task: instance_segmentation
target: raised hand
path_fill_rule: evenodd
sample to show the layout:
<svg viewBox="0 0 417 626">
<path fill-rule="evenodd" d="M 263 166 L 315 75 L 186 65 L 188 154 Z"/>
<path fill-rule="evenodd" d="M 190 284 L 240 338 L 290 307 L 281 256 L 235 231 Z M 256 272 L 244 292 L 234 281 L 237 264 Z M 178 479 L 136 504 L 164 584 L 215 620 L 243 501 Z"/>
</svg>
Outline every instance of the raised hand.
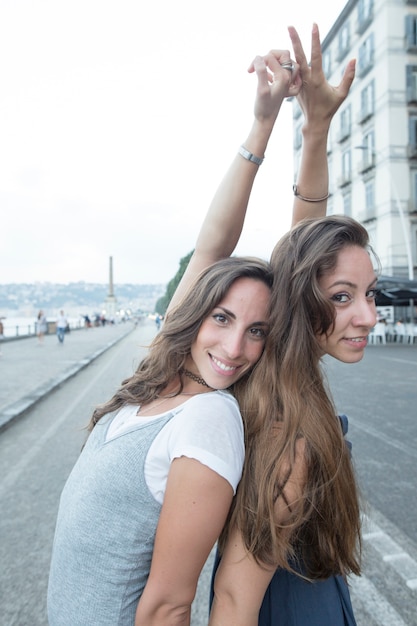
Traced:
<svg viewBox="0 0 417 626">
<path fill-rule="evenodd" d="M 301 79 L 301 86 L 297 98 L 306 120 L 307 124 L 313 123 L 317 125 L 321 122 L 328 126 L 332 118 L 347 96 L 355 75 L 355 59 L 348 62 L 339 86 L 331 86 L 323 73 L 321 45 L 318 25 L 314 24 L 312 29 L 311 50 L 311 65 L 307 60 L 298 33 L 292 25 L 288 29 L 291 40 Z"/>
<path fill-rule="evenodd" d="M 263 121 L 270 120 L 274 122 L 278 114 L 283 100 L 288 97 L 297 95 L 301 87 L 301 80 L 299 73 L 297 64 L 291 61 L 289 50 L 272 50 L 264 56 L 256 56 L 248 69 L 249 73 L 256 72 L 258 83 L 254 110 L 255 118 L 259 121 Z"/>
</svg>

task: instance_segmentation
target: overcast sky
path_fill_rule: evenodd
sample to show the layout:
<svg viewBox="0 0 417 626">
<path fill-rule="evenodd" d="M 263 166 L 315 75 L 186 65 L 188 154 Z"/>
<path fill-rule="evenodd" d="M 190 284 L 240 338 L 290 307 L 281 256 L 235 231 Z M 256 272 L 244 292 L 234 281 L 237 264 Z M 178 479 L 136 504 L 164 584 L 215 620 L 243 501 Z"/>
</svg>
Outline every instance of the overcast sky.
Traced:
<svg viewBox="0 0 417 626">
<path fill-rule="evenodd" d="M 107 282 L 109 256 L 113 255 L 114 283 L 165 283 L 176 273 L 179 259 L 192 249 L 200 225 L 216 187 L 251 126 L 256 79 L 246 71 L 253 57 L 275 47 L 291 47 L 286 28 L 291 23 L 299 30 L 307 52 L 310 47 L 310 33 L 313 20 L 319 24 L 322 40 L 345 5 L 347 0 L 291 0 L 285 3 L 280 0 L 160 0 L 152 3 L 135 0 L 0 0 L 0 282 Z M 286 102 L 255 185 L 244 235 L 236 252 L 268 257 L 276 240 L 289 228 L 292 199 L 292 128 L 291 105 Z"/>
</svg>

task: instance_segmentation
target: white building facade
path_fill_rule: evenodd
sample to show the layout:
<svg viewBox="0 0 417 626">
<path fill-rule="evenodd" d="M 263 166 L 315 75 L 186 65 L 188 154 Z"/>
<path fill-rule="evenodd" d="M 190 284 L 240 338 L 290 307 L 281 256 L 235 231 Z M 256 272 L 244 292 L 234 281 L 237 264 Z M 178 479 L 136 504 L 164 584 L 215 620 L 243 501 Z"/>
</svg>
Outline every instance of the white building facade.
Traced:
<svg viewBox="0 0 417 626">
<path fill-rule="evenodd" d="M 329 170 L 329 193 L 328 213 L 350 215 L 365 225 L 381 262 L 383 274 L 409 278 L 417 277 L 417 0 L 349 0 L 328 34 L 322 43 L 324 72 L 331 84 L 338 84 L 348 60 L 356 58 L 356 76 L 349 95 L 334 118 L 329 136 L 328 148 Z M 297 172 L 300 155 L 302 115 L 298 105 L 294 100 L 294 127 L 295 169 Z"/>
</svg>

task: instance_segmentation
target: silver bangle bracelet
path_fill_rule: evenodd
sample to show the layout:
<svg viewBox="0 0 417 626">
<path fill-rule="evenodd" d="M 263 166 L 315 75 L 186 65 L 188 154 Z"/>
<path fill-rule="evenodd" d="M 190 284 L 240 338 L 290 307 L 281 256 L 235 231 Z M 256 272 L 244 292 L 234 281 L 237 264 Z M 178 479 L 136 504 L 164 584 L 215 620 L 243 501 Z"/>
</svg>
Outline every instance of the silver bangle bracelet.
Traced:
<svg viewBox="0 0 417 626">
<path fill-rule="evenodd" d="M 239 149 L 239 153 L 241 156 L 247 160 L 252 162 L 259 166 L 261 165 L 264 159 L 264 157 L 259 157 L 250 152 L 242 145 Z"/>
<path fill-rule="evenodd" d="M 330 195 L 328 192 L 325 196 L 318 198 L 309 198 L 302 195 L 298 192 L 298 188 L 296 184 L 294 184 L 293 187 L 293 191 L 295 196 L 304 201 L 314 203 L 322 202 L 328 199 Z"/>
</svg>

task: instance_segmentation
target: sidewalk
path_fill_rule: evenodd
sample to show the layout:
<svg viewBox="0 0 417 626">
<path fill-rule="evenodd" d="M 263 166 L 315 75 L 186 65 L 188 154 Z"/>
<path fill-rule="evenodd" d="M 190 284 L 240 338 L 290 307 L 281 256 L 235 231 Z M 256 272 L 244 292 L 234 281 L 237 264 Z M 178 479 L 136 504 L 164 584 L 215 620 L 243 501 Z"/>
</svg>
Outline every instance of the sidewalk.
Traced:
<svg viewBox="0 0 417 626">
<path fill-rule="evenodd" d="M 132 321 L 118 324 L 70 331 L 66 336 L 63 344 L 59 344 L 55 334 L 45 336 L 42 344 L 34 337 L 0 343 L 1 354 L 0 359 L 0 430 L 10 422 L 30 408 L 64 381 L 71 377 L 136 328 Z"/>
</svg>

